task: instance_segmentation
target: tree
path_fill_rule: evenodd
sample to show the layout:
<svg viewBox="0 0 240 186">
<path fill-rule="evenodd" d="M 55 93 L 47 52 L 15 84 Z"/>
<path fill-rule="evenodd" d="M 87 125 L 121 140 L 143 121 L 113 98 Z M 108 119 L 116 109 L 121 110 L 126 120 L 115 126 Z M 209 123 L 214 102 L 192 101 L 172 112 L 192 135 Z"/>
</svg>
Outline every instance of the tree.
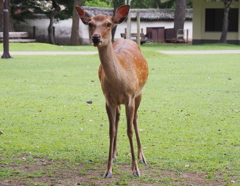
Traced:
<svg viewBox="0 0 240 186">
<path fill-rule="evenodd" d="M 25 19 L 31 19 L 38 18 L 34 15 L 37 13 L 45 14 L 49 17 L 50 23 L 49 21 L 48 32 L 49 42 L 53 44 L 55 44 L 55 42 L 53 30 L 53 25 L 54 19 L 58 20 L 60 19 L 61 20 L 66 19 L 72 16 L 73 4 L 74 0 L 67 0 L 69 1 L 63 0 L 37 0 L 39 1 L 33 0 L 10 0 L 11 6 L 12 18 L 17 22 L 24 22 Z M 61 11 L 60 5 L 63 5 L 64 8 Z"/>
<path fill-rule="evenodd" d="M 3 12 L 4 11 L 0 10 L 0 32 L 3 32 Z M 3 1 L 0 1 L 0 7 L 3 7 Z"/>
<path fill-rule="evenodd" d="M 222 32 L 221 37 L 219 42 L 222 43 L 227 43 L 227 35 L 229 23 L 229 12 L 231 8 L 231 7 L 235 1 L 236 0 L 229 0 L 231 1 L 223 0 L 224 6 L 224 16 L 223 21 Z"/>
<path fill-rule="evenodd" d="M 54 18 L 59 11 L 60 13 L 61 8 L 60 7 L 56 2 L 55 0 L 52 0 L 52 9 L 50 13 L 50 17 L 49 15 L 50 22 L 48 27 L 48 31 L 49 43 L 51 44 L 55 44 L 55 40 L 53 28 L 53 24 Z"/>
<path fill-rule="evenodd" d="M 43 13 L 44 6 L 42 5 L 47 4 L 45 1 L 46 0 L 37 0 L 39 1 L 31 0 L 10 0 L 11 8 L 11 14 L 12 20 L 13 18 L 15 22 L 25 22 L 25 19 L 33 19 L 38 18 L 34 15 L 37 13 Z"/>
<path fill-rule="evenodd" d="M 3 5 L 3 1 L 1 0 L 0 3 L 1 10 L 0 11 L 0 32 L 3 32 L 3 8 L 2 10 L 4 3 Z M 14 31 L 13 22 L 12 18 L 9 4 L 8 3 L 9 15 L 9 29 L 10 33 L 12 31 Z"/>
<path fill-rule="evenodd" d="M 53 23 L 54 19 L 58 19 L 63 20 L 68 18 L 72 16 L 73 14 L 74 0 L 67 0 L 69 1 L 63 0 L 51 0 L 52 3 L 52 7 L 49 14 L 49 12 L 47 12 L 48 17 L 49 15 L 50 23 L 48 28 L 49 42 L 49 43 L 54 44 L 55 44 L 55 41 L 53 29 Z M 61 10 L 60 5 L 63 5 L 64 7 L 65 8 Z"/>
<path fill-rule="evenodd" d="M 185 14 L 186 4 L 186 0 L 176 0 L 176 4 L 174 16 L 174 28 L 177 35 L 178 30 L 180 29 L 184 29 Z"/>
<path fill-rule="evenodd" d="M 117 8 L 124 4 L 124 0 L 113 0 L 113 12 L 115 12 Z M 116 26 L 112 28 L 112 42 L 114 42 L 115 33 L 117 28 L 117 24 Z"/>
<path fill-rule="evenodd" d="M 77 5 L 81 6 L 82 2 L 82 0 L 74 0 L 73 14 L 72 19 L 72 27 L 71 34 L 70 45 L 79 45 L 80 43 L 79 38 L 80 40 L 79 31 L 79 17 L 75 9 L 76 4 Z"/>
</svg>

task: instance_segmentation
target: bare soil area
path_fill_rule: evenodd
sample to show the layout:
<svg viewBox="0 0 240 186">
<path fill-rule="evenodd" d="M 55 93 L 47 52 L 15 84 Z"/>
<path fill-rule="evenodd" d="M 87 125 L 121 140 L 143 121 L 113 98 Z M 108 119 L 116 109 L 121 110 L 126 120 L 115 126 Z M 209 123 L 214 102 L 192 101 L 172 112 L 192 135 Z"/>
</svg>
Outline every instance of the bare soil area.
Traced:
<svg viewBox="0 0 240 186">
<path fill-rule="evenodd" d="M 38 159 L 31 163 L 26 163 L 19 165 L 2 165 L 1 168 L 6 169 L 10 169 L 14 170 L 10 178 L 4 180 L 0 180 L 0 186 L 21 186 L 34 185 L 38 186 L 43 185 L 55 186 L 65 185 L 63 186 L 84 185 L 139 185 L 143 186 L 152 185 L 180 185 L 189 186 L 206 185 L 210 186 L 225 185 L 229 185 L 221 179 L 221 175 L 217 176 L 215 174 L 214 179 L 210 179 L 205 175 L 207 174 L 199 173 L 177 172 L 157 169 L 152 165 L 140 166 L 141 177 L 136 177 L 132 176 L 130 165 L 122 165 L 124 164 L 115 165 L 115 169 L 112 178 L 105 179 L 101 177 L 105 170 L 106 164 L 97 165 L 93 165 L 77 164 L 73 165 L 62 161 L 51 161 L 42 159 Z"/>
</svg>

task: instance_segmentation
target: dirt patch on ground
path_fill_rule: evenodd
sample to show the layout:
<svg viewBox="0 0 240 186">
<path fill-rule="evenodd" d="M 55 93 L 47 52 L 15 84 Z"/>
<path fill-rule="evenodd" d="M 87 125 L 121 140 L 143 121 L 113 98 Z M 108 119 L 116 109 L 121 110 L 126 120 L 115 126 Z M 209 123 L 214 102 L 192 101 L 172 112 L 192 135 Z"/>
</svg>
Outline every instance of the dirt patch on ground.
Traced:
<svg viewBox="0 0 240 186">
<path fill-rule="evenodd" d="M 46 185 L 52 186 L 59 185 L 69 186 L 78 185 L 139 185 L 143 186 L 152 185 L 182 185 L 186 186 L 205 185 L 211 186 L 224 185 L 228 185 L 228 183 L 223 181 L 220 176 L 214 176 L 214 179 L 209 179 L 205 174 L 201 173 L 197 173 L 177 172 L 173 171 L 161 170 L 156 168 L 152 165 L 140 166 L 141 177 L 137 177 L 132 176 L 130 165 L 122 164 L 114 164 L 115 169 L 112 178 L 105 179 L 101 177 L 105 170 L 106 164 L 98 164 L 100 165 L 90 164 L 72 163 L 64 161 L 52 161 L 41 159 L 36 159 L 31 162 L 25 162 L 18 165 L 1 165 L 1 168 L 7 170 L 11 170 L 10 176 L 3 180 L 0 180 L 0 186 L 18 186 L 37 185 L 35 186 Z"/>
</svg>

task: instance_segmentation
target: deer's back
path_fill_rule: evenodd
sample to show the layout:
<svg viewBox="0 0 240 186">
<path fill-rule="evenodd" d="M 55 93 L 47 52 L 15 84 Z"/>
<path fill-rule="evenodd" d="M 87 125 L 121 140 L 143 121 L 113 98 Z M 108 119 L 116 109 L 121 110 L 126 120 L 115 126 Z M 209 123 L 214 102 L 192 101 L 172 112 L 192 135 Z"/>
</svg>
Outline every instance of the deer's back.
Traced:
<svg viewBox="0 0 240 186">
<path fill-rule="evenodd" d="M 142 53 L 139 47 L 134 41 L 127 39 L 120 39 L 113 43 L 113 47 L 116 53 L 119 57 L 123 67 L 124 69 L 125 67 L 126 71 L 136 75 L 139 82 L 139 86 L 141 87 L 142 86 L 146 83 L 148 76 L 148 67 L 147 62 Z"/>
</svg>

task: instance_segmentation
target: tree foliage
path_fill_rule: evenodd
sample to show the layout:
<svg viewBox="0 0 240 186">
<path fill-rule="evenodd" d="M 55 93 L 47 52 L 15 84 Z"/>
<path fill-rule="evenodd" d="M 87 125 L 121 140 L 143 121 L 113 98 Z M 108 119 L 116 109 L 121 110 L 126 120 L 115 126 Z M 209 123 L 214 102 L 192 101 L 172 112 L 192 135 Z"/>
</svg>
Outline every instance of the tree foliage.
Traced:
<svg viewBox="0 0 240 186">
<path fill-rule="evenodd" d="M 84 5 L 86 6 L 99 7 L 110 7 L 110 5 L 108 5 L 105 1 L 101 0 L 100 1 L 98 0 L 90 0 L 86 1 Z"/>
<path fill-rule="evenodd" d="M 131 3 L 131 8 L 175 8 L 176 4 L 176 0 L 169 0 L 168 2 L 162 3 L 161 4 L 160 0 L 132 0 Z M 86 0 L 84 4 L 82 5 L 87 6 L 104 7 L 110 7 L 114 8 L 117 3 L 119 7 L 120 6 L 126 4 L 127 1 L 125 0 Z M 192 1 L 194 0 L 186 0 L 187 7 L 190 8 L 192 7 Z"/>
<path fill-rule="evenodd" d="M 36 18 L 36 14 L 38 13 L 42 13 L 43 11 L 42 1 L 26 0 L 11 0 L 9 1 L 11 14 L 13 19 L 17 21 L 22 21 L 23 23 L 25 19 L 32 19 Z"/>
<path fill-rule="evenodd" d="M 174 1 L 174 0 L 169 1 L 164 3 L 161 3 L 160 0 L 142 0 L 140 1 L 132 1 L 131 5 L 133 9 L 134 8 L 173 8 L 175 2 Z"/>
<path fill-rule="evenodd" d="M 44 14 L 50 17 L 53 8 L 53 4 L 57 4 L 58 5 L 62 7 L 61 9 L 56 16 L 57 19 L 66 19 L 72 16 L 72 15 L 74 0 L 54 0 L 54 3 L 50 0 L 37 0 L 39 1 L 33 0 L 10 0 L 11 11 L 12 13 L 12 18 L 17 21 L 23 21 L 26 19 L 32 19 L 36 18 L 36 14 L 39 13 Z"/>
<path fill-rule="evenodd" d="M 19 21 L 23 21 L 26 19 L 33 19 L 37 18 L 36 14 L 38 13 L 45 14 L 48 18 L 49 16 L 50 22 L 48 28 L 48 32 L 49 42 L 53 44 L 55 44 L 55 42 L 53 34 L 53 23 L 54 19 L 66 19 L 72 16 L 74 1 L 75 0 L 67 0 L 69 1 L 63 0 L 37 0 L 39 1 L 33 0 L 10 0 L 10 4 L 12 16 L 13 19 L 19 22 Z"/>
</svg>

